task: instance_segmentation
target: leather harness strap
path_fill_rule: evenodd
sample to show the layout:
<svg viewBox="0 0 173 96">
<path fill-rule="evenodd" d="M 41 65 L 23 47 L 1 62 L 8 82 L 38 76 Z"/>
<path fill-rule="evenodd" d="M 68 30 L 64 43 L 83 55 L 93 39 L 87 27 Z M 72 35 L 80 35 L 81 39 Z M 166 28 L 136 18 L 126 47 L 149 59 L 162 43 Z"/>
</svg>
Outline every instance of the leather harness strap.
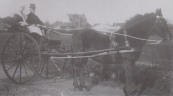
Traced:
<svg viewBox="0 0 173 96">
<path fill-rule="evenodd" d="M 114 47 L 118 47 L 117 41 L 116 43 L 115 40 L 115 36 L 111 33 L 109 36 L 109 38 L 111 42 Z"/>
<path fill-rule="evenodd" d="M 125 43 L 125 46 L 128 47 L 129 47 L 129 42 L 128 42 L 126 34 L 127 34 L 126 30 L 124 30 Z"/>
</svg>

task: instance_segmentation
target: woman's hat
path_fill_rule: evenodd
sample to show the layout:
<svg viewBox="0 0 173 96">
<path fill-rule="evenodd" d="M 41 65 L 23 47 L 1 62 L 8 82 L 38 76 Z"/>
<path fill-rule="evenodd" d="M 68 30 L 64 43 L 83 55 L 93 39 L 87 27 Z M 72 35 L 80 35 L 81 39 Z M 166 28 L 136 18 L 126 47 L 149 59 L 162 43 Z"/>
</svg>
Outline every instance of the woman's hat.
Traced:
<svg viewBox="0 0 173 96">
<path fill-rule="evenodd" d="M 23 11 L 25 8 L 25 6 L 24 5 L 20 5 L 18 8 L 19 11 Z"/>
<path fill-rule="evenodd" d="M 30 7 L 28 7 L 34 10 L 36 9 L 35 4 L 30 4 Z"/>
</svg>

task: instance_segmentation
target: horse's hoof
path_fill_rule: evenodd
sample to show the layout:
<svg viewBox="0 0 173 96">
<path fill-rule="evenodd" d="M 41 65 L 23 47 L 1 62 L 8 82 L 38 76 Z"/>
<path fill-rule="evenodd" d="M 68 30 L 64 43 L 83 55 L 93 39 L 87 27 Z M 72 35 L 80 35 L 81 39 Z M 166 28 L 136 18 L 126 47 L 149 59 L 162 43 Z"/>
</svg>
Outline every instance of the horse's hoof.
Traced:
<svg viewBox="0 0 173 96">
<path fill-rule="evenodd" d="M 98 85 L 99 81 L 92 81 L 93 86 L 94 85 Z"/>
<path fill-rule="evenodd" d="M 83 91 L 87 91 L 89 89 L 85 86 L 80 86 L 80 90 Z"/>
<path fill-rule="evenodd" d="M 78 88 L 74 88 L 75 91 L 79 91 L 81 89 Z"/>
<path fill-rule="evenodd" d="M 80 91 L 87 91 L 89 90 L 85 87 L 80 89 L 82 90 Z"/>
<path fill-rule="evenodd" d="M 74 90 L 76 91 L 80 91 L 81 89 L 79 87 L 75 87 Z"/>
</svg>

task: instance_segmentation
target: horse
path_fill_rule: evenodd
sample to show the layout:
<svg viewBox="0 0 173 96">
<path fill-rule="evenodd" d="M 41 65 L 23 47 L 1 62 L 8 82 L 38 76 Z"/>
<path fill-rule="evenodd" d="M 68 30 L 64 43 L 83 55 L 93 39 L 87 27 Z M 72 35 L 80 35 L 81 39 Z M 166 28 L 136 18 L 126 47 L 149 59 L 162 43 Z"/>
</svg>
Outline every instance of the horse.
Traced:
<svg viewBox="0 0 173 96">
<path fill-rule="evenodd" d="M 166 20 L 163 17 L 161 9 L 156 9 L 156 11 L 155 12 L 147 13 L 143 15 L 138 14 L 133 17 L 125 22 L 125 26 L 118 30 L 111 35 L 115 37 L 114 39 L 110 39 L 110 36 L 102 33 L 93 29 L 85 29 L 79 30 L 74 32 L 72 39 L 72 51 L 73 53 L 82 52 L 87 52 L 91 51 L 109 49 L 113 48 L 128 47 L 131 51 L 123 52 L 119 52 L 122 50 L 117 50 L 117 53 L 113 55 L 108 55 L 97 57 L 90 58 L 98 62 L 103 64 L 103 66 L 107 66 L 105 65 L 110 64 L 122 63 L 123 69 L 125 72 L 125 79 L 126 77 L 125 84 L 123 88 L 123 89 L 125 96 L 139 96 L 142 94 L 142 90 L 140 87 L 142 86 L 138 86 L 134 84 L 133 83 L 133 75 L 132 71 L 133 71 L 134 64 L 140 57 L 142 50 L 143 47 L 147 41 L 150 35 L 154 33 L 158 34 L 162 39 L 162 43 L 168 41 L 172 39 L 172 35 L 169 30 Z M 73 85 L 75 90 L 88 90 L 87 86 L 85 84 L 84 71 L 83 71 L 87 63 L 88 59 L 89 58 L 73 58 L 72 62 L 73 70 Z M 81 56 L 81 54 L 79 55 L 74 55 L 77 56 Z M 102 69 L 105 71 L 107 70 Z"/>
</svg>

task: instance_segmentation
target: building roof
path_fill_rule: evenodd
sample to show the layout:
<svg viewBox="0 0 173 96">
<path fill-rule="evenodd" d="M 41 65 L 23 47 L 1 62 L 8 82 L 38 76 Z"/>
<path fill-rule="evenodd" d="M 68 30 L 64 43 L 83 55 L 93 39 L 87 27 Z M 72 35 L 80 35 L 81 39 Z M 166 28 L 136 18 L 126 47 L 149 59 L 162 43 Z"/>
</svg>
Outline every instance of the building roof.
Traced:
<svg viewBox="0 0 173 96">
<path fill-rule="evenodd" d="M 125 23 L 115 23 L 112 25 L 116 27 L 117 26 L 124 27 Z"/>
<path fill-rule="evenodd" d="M 87 21 L 87 19 L 84 14 L 66 14 L 68 15 L 70 19 L 78 19 L 82 20 Z"/>
<path fill-rule="evenodd" d="M 68 22 L 63 22 L 62 21 L 61 26 L 66 27 L 72 27 L 72 23 Z"/>
<path fill-rule="evenodd" d="M 113 27 L 106 24 L 100 24 L 91 28 L 96 29 L 101 28 L 108 29 L 117 29 L 119 27 Z"/>
<path fill-rule="evenodd" d="M 58 27 L 56 26 L 67 27 L 72 27 L 72 23 L 68 22 L 57 21 L 51 25 L 53 26 L 51 27 Z"/>
</svg>

